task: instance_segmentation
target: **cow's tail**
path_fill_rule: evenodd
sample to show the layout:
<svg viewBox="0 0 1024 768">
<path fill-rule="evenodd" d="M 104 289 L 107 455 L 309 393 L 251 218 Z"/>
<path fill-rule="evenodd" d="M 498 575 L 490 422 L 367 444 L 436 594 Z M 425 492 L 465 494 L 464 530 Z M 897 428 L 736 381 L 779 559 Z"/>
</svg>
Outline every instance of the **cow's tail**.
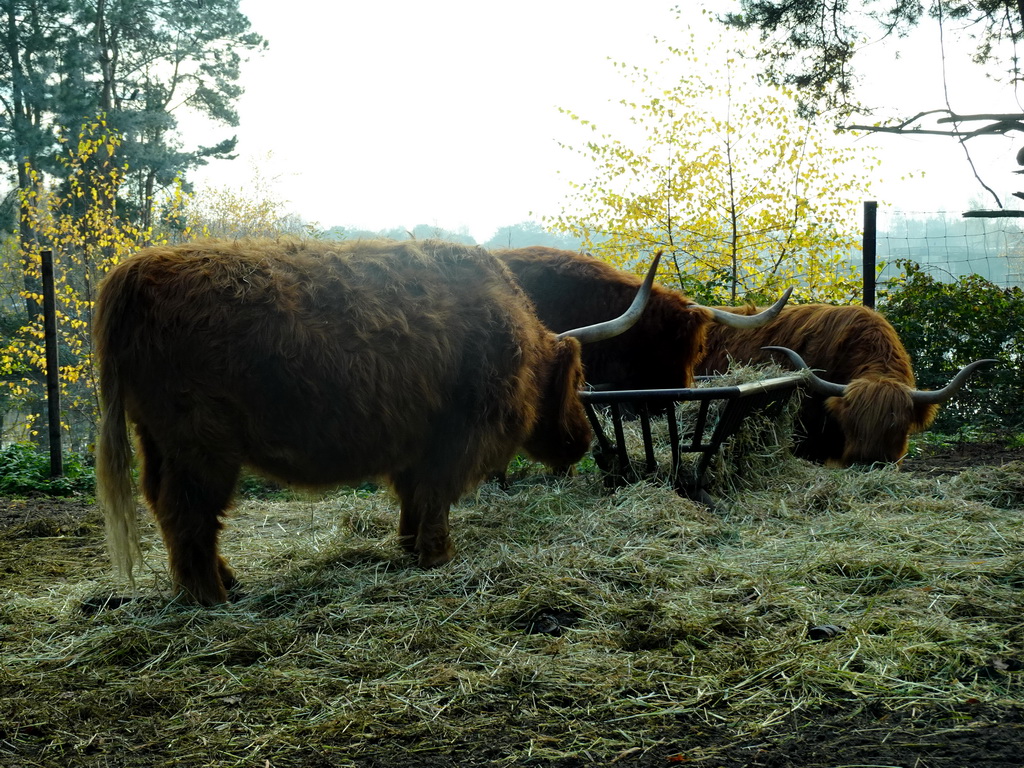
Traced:
<svg viewBox="0 0 1024 768">
<path fill-rule="evenodd" d="M 96 330 L 100 361 L 99 370 L 101 410 L 101 425 L 97 443 L 96 462 L 97 497 L 104 514 L 108 552 L 114 564 L 134 582 L 134 566 L 142 561 L 139 528 L 132 473 L 132 450 L 126 420 L 122 384 L 114 361 L 104 351 L 109 350 L 118 329 L 111 327 L 109 314 L 97 311 Z"/>
</svg>

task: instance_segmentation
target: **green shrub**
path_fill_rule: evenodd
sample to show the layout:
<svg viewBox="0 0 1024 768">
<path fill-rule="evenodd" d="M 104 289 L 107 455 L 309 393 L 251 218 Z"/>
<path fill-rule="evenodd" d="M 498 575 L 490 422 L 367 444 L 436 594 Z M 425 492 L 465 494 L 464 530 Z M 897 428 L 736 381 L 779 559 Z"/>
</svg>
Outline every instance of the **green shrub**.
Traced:
<svg viewBox="0 0 1024 768">
<path fill-rule="evenodd" d="M 999 358 L 1000 365 L 980 371 L 962 391 L 941 409 L 933 429 L 947 434 L 978 428 L 1003 431 L 1018 431 L 1024 427 L 1024 408 L 1020 388 L 1020 363 L 1024 345 L 1024 291 L 1017 287 L 1002 288 L 975 274 L 945 282 L 925 273 L 920 264 L 900 259 L 897 263 L 905 275 L 904 279 L 881 297 L 879 307 L 896 330 L 913 360 L 918 388 L 933 389 L 944 386 L 963 365 L 982 358 Z"/>
<path fill-rule="evenodd" d="M 237 492 L 238 496 L 244 498 L 283 500 L 290 500 L 293 495 L 289 489 L 283 487 L 271 480 L 263 477 L 248 470 L 243 471 L 238 483 Z"/>
<path fill-rule="evenodd" d="M 95 488 L 94 470 L 75 454 L 65 454 L 63 458 L 63 476 L 51 477 L 49 454 L 30 444 L 13 444 L 0 449 L 0 495 L 18 495 L 41 494 L 57 496 L 66 496 L 78 493 L 93 493 Z"/>
</svg>

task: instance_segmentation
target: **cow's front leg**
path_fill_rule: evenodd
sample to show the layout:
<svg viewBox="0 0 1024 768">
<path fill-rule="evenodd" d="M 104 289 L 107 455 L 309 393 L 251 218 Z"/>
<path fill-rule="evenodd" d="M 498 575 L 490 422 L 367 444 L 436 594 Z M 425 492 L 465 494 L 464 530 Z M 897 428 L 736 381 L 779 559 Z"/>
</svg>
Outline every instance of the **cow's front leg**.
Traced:
<svg viewBox="0 0 1024 768">
<path fill-rule="evenodd" d="M 421 516 L 414 503 L 402 500 L 399 524 L 399 542 L 403 549 L 410 554 L 417 551 L 417 540 Z"/>
<path fill-rule="evenodd" d="M 408 552 L 418 554 L 420 567 L 429 568 L 444 564 L 454 556 L 455 549 L 449 531 L 449 511 L 452 501 L 443 494 L 423 483 L 414 471 L 395 478 L 394 487 L 401 503 L 399 538 L 401 546 Z"/>
<path fill-rule="evenodd" d="M 424 511 L 420 521 L 416 548 L 419 553 L 419 565 L 423 568 L 430 568 L 442 565 L 451 560 L 455 553 L 455 548 L 450 535 L 449 524 L 449 505 L 445 504 Z"/>
</svg>

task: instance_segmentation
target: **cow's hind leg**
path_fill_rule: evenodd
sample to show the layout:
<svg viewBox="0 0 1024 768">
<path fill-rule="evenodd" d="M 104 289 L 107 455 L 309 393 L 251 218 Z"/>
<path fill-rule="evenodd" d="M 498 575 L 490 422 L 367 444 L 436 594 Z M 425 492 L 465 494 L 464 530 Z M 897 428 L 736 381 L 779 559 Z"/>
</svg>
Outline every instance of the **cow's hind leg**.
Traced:
<svg viewBox="0 0 1024 768">
<path fill-rule="evenodd" d="M 168 554 L 173 587 L 176 594 L 203 605 L 211 605 L 227 601 L 227 592 L 235 583 L 233 572 L 218 552 L 218 535 L 222 527 L 221 518 L 231 502 L 240 467 L 214 458 L 205 457 L 189 461 L 181 454 L 173 458 L 157 453 L 152 462 L 143 437 L 142 442 L 145 459 L 143 470 L 143 491 L 150 503 L 157 519 Z"/>
<path fill-rule="evenodd" d="M 155 510 L 159 498 L 161 485 L 163 456 L 158 446 L 149 433 L 142 425 L 138 425 L 136 429 L 139 441 L 140 457 L 141 461 L 140 472 L 140 484 L 142 493 L 151 510 Z"/>
</svg>

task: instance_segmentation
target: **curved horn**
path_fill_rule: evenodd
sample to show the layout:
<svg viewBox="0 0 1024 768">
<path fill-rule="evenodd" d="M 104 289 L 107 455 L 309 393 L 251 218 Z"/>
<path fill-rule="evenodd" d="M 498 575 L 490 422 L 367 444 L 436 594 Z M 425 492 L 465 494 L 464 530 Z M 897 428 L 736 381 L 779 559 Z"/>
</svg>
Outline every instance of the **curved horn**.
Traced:
<svg viewBox="0 0 1024 768">
<path fill-rule="evenodd" d="M 710 312 L 715 321 L 729 327 L 741 329 L 750 329 L 760 327 L 776 317 L 787 302 L 793 290 L 791 285 L 775 303 L 758 314 L 750 315 L 742 315 L 711 307 L 702 307 Z"/>
<path fill-rule="evenodd" d="M 948 400 L 962 388 L 968 378 L 980 367 L 1000 362 L 995 359 L 982 359 L 973 362 L 963 367 L 946 386 L 938 390 L 927 391 L 912 389 L 910 395 L 915 404 L 941 404 Z"/>
<path fill-rule="evenodd" d="M 827 396 L 844 396 L 846 389 L 846 385 L 830 382 L 822 379 L 815 374 L 799 354 L 789 348 L 778 346 L 765 346 L 760 349 L 784 353 L 795 367 L 807 370 L 807 380 L 812 389 L 818 393 Z"/>
<path fill-rule="evenodd" d="M 558 334 L 557 338 L 575 337 L 582 343 L 588 343 L 608 339 L 623 333 L 635 324 L 642 314 L 652 290 L 653 282 L 662 253 L 660 249 L 656 254 L 652 264 L 643 283 L 630 306 L 620 317 L 604 322 L 569 330 Z"/>
</svg>

